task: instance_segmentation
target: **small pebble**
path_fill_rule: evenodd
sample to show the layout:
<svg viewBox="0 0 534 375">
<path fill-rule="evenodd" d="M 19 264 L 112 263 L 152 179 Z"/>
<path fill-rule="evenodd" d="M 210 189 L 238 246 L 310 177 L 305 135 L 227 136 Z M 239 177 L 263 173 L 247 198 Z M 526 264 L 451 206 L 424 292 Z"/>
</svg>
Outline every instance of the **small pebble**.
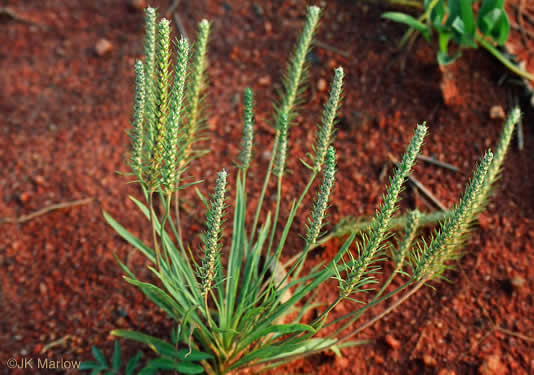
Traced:
<svg viewBox="0 0 534 375">
<path fill-rule="evenodd" d="M 456 374 L 453 370 L 445 369 L 441 369 L 438 373 L 438 375 L 456 375 Z"/>
<path fill-rule="evenodd" d="M 19 198 L 22 203 L 28 202 L 31 198 L 32 194 L 29 192 L 24 192 L 20 194 Z"/>
<path fill-rule="evenodd" d="M 479 368 L 479 375 L 503 375 L 507 374 L 507 370 L 505 366 L 501 361 L 500 355 L 494 354 L 487 357 Z"/>
<path fill-rule="evenodd" d="M 34 183 L 38 185 L 45 185 L 46 183 L 46 181 L 44 177 L 40 175 L 38 175 L 33 178 Z"/>
<path fill-rule="evenodd" d="M 322 92 L 326 90 L 327 88 L 327 83 L 325 79 L 321 78 L 321 80 L 320 78 L 317 84 L 317 87 L 318 91 Z"/>
<path fill-rule="evenodd" d="M 386 335 L 385 338 L 386 343 L 394 350 L 396 350 L 399 348 L 401 344 L 399 340 L 397 340 L 394 336 L 390 335 Z"/>
<path fill-rule="evenodd" d="M 146 0 L 129 0 L 129 7 L 135 10 L 142 10 L 146 8 L 147 7 Z"/>
<path fill-rule="evenodd" d="M 526 281 L 524 278 L 518 275 L 517 275 L 513 277 L 512 277 L 511 281 L 510 281 L 513 287 L 517 289 L 520 289 L 525 285 Z"/>
<path fill-rule="evenodd" d="M 267 75 L 262 77 L 258 80 L 259 85 L 264 86 L 270 86 L 272 81 L 271 77 Z"/>
<path fill-rule="evenodd" d="M 432 355 L 426 354 L 423 357 L 423 361 L 425 365 L 425 366 L 430 367 L 434 367 L 438 364 L 437 363 L 436 359 L 431 356 Z"/>
<path fill-rule="evenodd" d="M 107 54 L 113 49 L 113 45 L 112 44 L 109 40 L 103 38 L 99 40 L 98 41 L 95 46 L 95 53 L 99 56 L 103 56 Z"/>
<path fill-rule="evenodd" d="M 490 110 L 490 118 L 493 119 L 501 119 L 501 120 L 505 118 L 505 113 L 503 107 L 499 105 L 494 105 L 496 106 L 492 106 Z"/>
</svg>

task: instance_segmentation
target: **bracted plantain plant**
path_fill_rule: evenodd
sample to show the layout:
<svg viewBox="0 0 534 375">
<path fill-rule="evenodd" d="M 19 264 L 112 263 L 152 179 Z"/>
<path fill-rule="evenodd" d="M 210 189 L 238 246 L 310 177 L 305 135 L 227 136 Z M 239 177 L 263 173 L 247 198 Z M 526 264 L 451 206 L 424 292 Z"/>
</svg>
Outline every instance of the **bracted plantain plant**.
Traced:
<svg viewBox="0 0 534 375">
<path fill-rule="evenodd" d="M 146 12 L 145 62 L 138 61 L 135 66 L 136 81 L 130 166 L 143 192 L 145 203 L 131 197 L 152 227 L 153 243 L 148 245 L 131 234 L 108 214 L 104 213 L 107 222 L 153 264 L 150 269 L 158 280 L 158 285 L 139 280 L 127 266 L 118 260 L 125 274 L 125 280 L 137 287 L 182 329 L 180 339 L 194 353 L 200 353 L 204 370 L 210 374 L 224 374 L 258 366 L 264 369 L 275 367 L 299 357 L 326 350 L 338 351 L 342 347 L 359 343 L 350 339 L 393 310 L 429 282 L 445 278 L 452 261 L 459 258 L 467 235 L 485 206 L 504 159 L 520 111 L 514 109 L 506 122 L 504 131 L 494 154 L 489 150 L 481 160 L 457 205 L 439 218 L 443 221 L 430 240 L 417 239 L 417 228 L 437 218 L 415 211 L 402 218 L 395 217 L 403 184 L 410 173 L 422 146 L 428 128 L 423 124 L 418 126 L 398 167 L 394 172 L 380 206 L 372 220 L 367 223 L 346 223 L 334 230 L 334 235 L 346 235 L 346 239 L 334 258 L 310 268 L 303 268 L 310 251 L 327 236 L 322 233 L 336 174 L 336 152 L 333 146 L 336 114 L 341 102 L 344 72 L 342 68 L 335 69 L 330 91 L 308 160 L 302 162 L 309 174 L 308 183 L 298 197 L 292 201 L 286 223 L 279 223 L 282 189 L 288 153 L 288 138 L 307 73 L 306 59 L 320 18 L 320 8 L 312 6 L 308 10 L 304 26 L 283 80 L 283 91 L 274 111 L 275 132 L 272 153 L 253 218 L 247 218 L 247 177 L 253 156 L 254 134 L 254 98 L 250 88 L 244 91 L 243 135 L 237 172 L 219 171 L 207 212 L 206 229 L 202 236 L 202 249 L 191 249 L 180 228 L 177 190 L 187 188 L 182 177 L 194 155 L 192 146 L 197 139 L 200 97 L 205 67 L 209 22 L 201 21 L 195 55 L 189 66 L 190 44 L 183 38 L 176 43 L 176 61 L 171 83 L 169 22 L 164 19 L 156 26 L 156 12 L 150 8 Z M 148 344 L 161 358 L 162 369 L 175 370 L 177 360 L 184 361 L 183 351 L 177 351 L 178 339 L 175 334 L 171 342 L 135 331 L 115 330 L 112 334 Z M 288 238 L 294 234 L 295 217 L 301 214 L 302 203 L 317 179 L 320 183 L 308 220 L 302 250 L 285 264 L 281 263 Z M 337 280 L 338 297 L 329 305 L 315 301 L 315 290 Z M 235 188 L 231 237 L 223 238 L 227 210 L 226 190 Z M 276 183 L 276 203 L 273 214 L 264 207 L 264 196 L 273 177 Z M 330 314 L 341 301 L 356 301 L 355 309 L 333 319 Z M 381 313 L 362 323 L 357 323 L 364 313 L 378 304 L 386 305 Z M 395 266 L 388 278 L 377 288 L 384 264 L 391 257 Z M 391 246 L 392 229 L 400 229 L 404 232 L 397 246 Z M 400 285 L 390 292 L 388 288 L 396 276 L 404 277 Z M 163 205 L 163 211 L 157 216 L 155 206 L 156 196 Z M 368 295 L 365 303 L 357 300 L 364 292 Z M 306 312 L 316 313 L 315 319 L 308 319 Z"/>
</svg>

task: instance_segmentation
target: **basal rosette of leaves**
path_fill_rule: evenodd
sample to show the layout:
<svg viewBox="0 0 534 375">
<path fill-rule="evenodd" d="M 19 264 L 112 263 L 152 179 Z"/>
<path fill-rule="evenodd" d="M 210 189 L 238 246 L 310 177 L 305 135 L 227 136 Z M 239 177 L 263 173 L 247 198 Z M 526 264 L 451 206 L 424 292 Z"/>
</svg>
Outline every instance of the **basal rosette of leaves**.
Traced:
<svg viewBox="0 0 534 375">
<path fill-rule="evenodd" d="M 427 130 L 426 124 L 417 126 L 400 164 L 393 174 L 374 218 L 366 224 L 345 222 L 342 227 L 335 227 L 333 234 L 346 237 L 336 256 L 308 269 L 304 267 L 311 250 L 326 237 L 324 227 L 337 173 L 334 143 L 336 114 L 341 104 L 344 73 L 342 68 L 335 69 L 328 99 L 315 133 L 315 140 L 308 156 L 302 160 L 302 172 L 308 174 L 308 183 L 286 208 L 281 197 L 290 145 L 288 141 L 308 71 L 306 56 L 310 51 L 321 13 L 319 7 L 308 7 L 305 22 L 283 80 L 283 91 L 273 110 L 274 137 L 272 152 L 253 217 L 247 217 L 248 197 L 247 180 L 254 154 L 254 95 L 249 88 L 244 93 L 243 134 L 237 168 L 221 169 L 210 190 L 214 192 L 209 200 L 199 193 L 207 208 L 205 232 L 201 233 L 202 248 L 191 248 L 191 233 L 185 236 L 181 229 L 179 192 L 192 184 L 185 184 L 186 167 L 204 152 L 197 148 L 203 115 L 202 100 L 206 80 L 209 22 L 201 21 L 193 53 L 189 42 L 182 38 L 172 46 L 168 20 L 156 21 L 156 11 L 149 7 L 146 14 L 145 61 L 136 62 L 136 88 L 131 136 L 132 140 L 130 163 L 133 179 L 141 186 L 144 202 L 130 196 L 152 230 L 152 243 L 146 245 L 105 212 L 104 217 L 114 230 L 147 258 L 156 283 L 140 280 L 131 269 L 118 259 L 126 281 L 138 288 L 177 325 L 165 339 L 134 331 L 114 330 L 114 335 L 143 343 L 155 351 L 158 361 L 151 362 L 151 370 L 217 374 L 235 373 L 243 369 L 275 367 L 297 358 L 326 350 L 340 351 L 342 347 L 361 343 L 350 339 L 397 307 L 427 283 L 444 278 L 453 261 L 460 257 L 467 235 L 484 207 L 500 169 L 520 112 L 513 110 L 495 152 L 488 151 L 481 160 L 457 205 L 443 216 L 441 226 L 429 240 L 417 238 L 417 228 L 437 218 L 415 211 L 404 217 L 395 217 L 402 189 L 421 149 Z M 338 297 L 332 302 L 316 301 L 316 289 L 337 283 Z M 289 236 L 302 237 L 302 248 L 284 264 Z M 331 313 L 341 301 L 356 301 L 354 310 L 333 319 Z M 266 208 L 265 195 L 272 182 L 275 186 L 276 205 L 272 212 Z M 384 265 L 391 258 L 396 266 L 388 279 L 377 288 Z M 317 179 L 318 185 L 310 212 L 303 211 L 303 202 Z M 378 304 L 384 305 L 383 312 L 361 323 L 361 315 Z M 294 230 L 297 215 L 308 218 L 305 234 Z M 402 277 L 401 285 L 389 292 L 388 288 L 395 277 Z M 401 229 L 400 241 L 392 241 L 393 229 Z M 229 189 L 235 190 L 235 200 L 230 204 L 227 199 Z M 279 220 L 283 209 L 287 212 L 285 223 Z M 315 311 L 316 319 L 310 320 L 306 313 Z M 367 294 L 366 303 L 359 303 L 361 294 Z M 174 63 L 171 50 L 175 51 Z"/>
</svg>

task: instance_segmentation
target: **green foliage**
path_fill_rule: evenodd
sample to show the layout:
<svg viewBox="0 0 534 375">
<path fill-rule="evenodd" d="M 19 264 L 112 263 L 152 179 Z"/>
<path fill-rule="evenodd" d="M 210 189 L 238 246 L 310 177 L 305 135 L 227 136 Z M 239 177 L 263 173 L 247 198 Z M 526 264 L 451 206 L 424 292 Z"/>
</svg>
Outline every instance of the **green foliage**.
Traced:
<svg viewBox="0 0 534 375">
<path fill-rule="evenodd" d="M 125 331 L 117 330 L 112 332 L 117 336 L 124 337 L 148 345 L 159 357 L 147 361 L 145 365 L 137 373 L 136 370 L 141 364 L 142 353 L 138 351 L 135 356 L 128 360 L 123 366 L 121 350 L 119 341 L 114 341 L 114 349 L 110 366 L 103 352 L 97 348 L 93 346 L 92 351 L 95 361 L 87 361 L 81 363 L 79 369 L 83 371 L 91 371 L 91 375 L 97 375 L 101 374 L 110 375 L 152 375 L 158 373 L 162 370 L 182 374 L 200 374 L 204 372 L 203 367 L 196 362 L 203 361 L 212 358 L 209 354 L 190 349 L 178 349 L 174 346 L 166 342 L 150 336 L 131 331 Z"/>
<path fill-rule="evenodd" d="M 120 345 L 118 341 L 114 341 L 114 349 L 111 362 L 111 367 L 102 351 L 93 346 L 92 351 L 95 361 L 86 361 L 81 363 L 79 369 L 83 371 L 91 371 L 91 375 L 105 374 L 108 375 L 134 375 L 136 370 L 139 366 L 142 355 L 140 351 L 126 363 L 124 369 L 123 366 Z"/>
<path fill-rule="evenodd" d="M 474 48 L 481 46 L 487 50 L 510 70 L 519 75 L 531 80 L 534 76 L 518 67 L 495 47 L 504 45 L 510 33 L 510 23 L 504 7 L 504 0 L 483 0 L 477 15 L 473 9 L 474 0 L 424 0 L 424 13 L 417 18 L 405 13 L 395 12 L 386 12 L 382 16 L 387 19 L 408 25 L 410 29 L 405 35 L 401 42 L 401 46 L 411 37 L 413 31 L 420 32 L 430 43 L 433 31 L 437 33 L 438 45 L 437 59 L 440 65 L 445 65 L 453 62 L 460 56 L 462 48 Z M 456 43 L 460 49 L 454 56 L 449 53 L 449 45 L 451 41 Z"/>
<path fill-rule="evenodd" d="M 352 223 L 341 224 L 331 235 L 349 234 L 336 256 L 303 272 L 309 252 L 328 235 L 321 237 L 336 175 L 336 152 L 332 145 L 336 114 L 341 102 L 343 69 L 335 69 L 329 97 L 324 109 L 321 124 L 317 127 L 310 164 L 303 162 L 309 175 L 308 182 L 299 196 L 290 202 L 285 223 L 278 223 L 279 213 L 282 208 L 282 186 L 288 153 L 288 131 L 296 113 L 306 69 L 305 57 L 310 48 L 320 15 L 319 7 L 309 7 L 302 32 L 288 66 L 281 95 L 273 117 L 276 126 L 271 157 L 252 223 L 247 220 L 248 205 L 247 174 L 252 161 L 254 138 L 253 92 L 247 88 L 244 95 L 243 136 L 238 168 L 218 173 L 212 198 L 209 203 L 199 194 L 208 207 L 205 232 L 201 234 L 203 249 L 191 248 L 191 235 L 183 237 L 180 229 L 177 190 L 185 188 L 180 175 L 191 160 L 191 145 L 197 140 L 198 108 L 206 61 L 208 21 L 201 22 L 192 66 L 187 68 L 189 50 L 186 40 L 178 42 L 174 81 L 169 83 L 170 61 L 167 22 L 160 21 L 157 39 L 146 36 L 147 43 L 156 43 L 156 48 L 144 47 L 156 56 L 155 72 L 150 75 L 145 62 L 144 77 L 140 64 L 136 64 L 137 90 L 132 133 L 132 168 L 142 187 L 146 203 L 130 197 L 152 227 L 153 245 L 146 245 L 105 212 L 105 218 L 118 234 L 143 254 L 152 264 L 149 268 L 156 280 L 152 283 L 139 280 L 127 266 L 119 261 L 127 282 L 138 288 L 184 331 L 171 332 L 171 343 L 139 332 L 115 330 L 112 334 L 148 345 L 159 356 L 147 364 L 145 375 L 156 369 L 195 373 L 204 370 L 211 374 L 222 374 L 257 366 L 276 367 L 293 359 L 324 350 L 339 352 L 341 347 L 352 344 L 348 339 L 392 310 L 429 281 L 443 277 L 443 273 L 460 254 L 460 248 L 477 215 L 486 204 L 490 187 L 498 175 L 519 112 L 514 112 L 505 129 L 506 137 L 500 142 L 494 159 L 489 152 L 482 162 L 458 206 L 450 212 L 439 215 L 412 213 L 404 218 L 394 218 L 402 189 L 420 151 L 427 129 L 424 124 L 418 126 L 399 167 L 394 172 L 379 209 L 370 223 L 360 224 L 358 239 Z M 397 227 L 404 228 L 404 236 L 395 248 L 389 248 L 396 267 L 379 291 L 373 290 L 387 258 L 388 241 Z M 294 233 L 294 222 L 317 178 L 322 178 L 308 218 L 305 234 Z M 331 279 L 338 279 L 338 299 L 326 306 L 315 302 L 316 289 L 328 285 Z M 443 218 L 443 224 L 430 243 L 414 244 L 419 226 Z M 231 235 L 227 240 L 223 237 L 226 189 L 235 189 Z M 346 314 L 333 320 L 328 315 L 342 300 L 355 301 L 364 293 L 370 294 L 368 300 Z M 402 294 L 381 313 L 359 327 L 352 326 L 371 307 L 387 302 L 396 294 Z M 302 248 L 284 265 L 280 261 L 287 253 L 287 242 L 291 235 L 304 237 Z M 263 203 L 273 173 L 276 178 L 276 205 L 273 214 Z M 398 273 L 404 276 L 400 286 L 385 295 L 386 289 Z M 159 192 L 163 210 L 156 214 L 153 192 Z M 147 99 L 153 90 L 154 104 L 148 99 L 141 114 L 143 88 Z M 152 32 L 151 23 L 153 11 L 147 10 L 147 35 Z M 317 312 L 317 318 L 310 322 L 305 313 Z M 177 349 L 181 341 L 188 344 L 188 350 Z"/>
</svg>

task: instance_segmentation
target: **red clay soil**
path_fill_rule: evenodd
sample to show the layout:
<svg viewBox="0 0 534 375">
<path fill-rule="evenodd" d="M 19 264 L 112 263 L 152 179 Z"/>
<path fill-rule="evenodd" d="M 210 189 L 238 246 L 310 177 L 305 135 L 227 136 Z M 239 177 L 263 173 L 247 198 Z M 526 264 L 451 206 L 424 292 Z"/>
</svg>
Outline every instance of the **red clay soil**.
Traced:
<svg viewBox="0 0 534 375">
<path fill-rule="evenodd" d="M 93 197 L 89 204 L 51 212 L 21 224 L 1 223 L 0 250 L 0 374 L 47 374 L 47 369 L 8 370 L 5 363 L 9 358 L 90 359 L 90 347 L 95 344 L 111 356 L 112 340 L 108 333 L 115 328 L 135 329 L 166 336 L 170 321 L 125 280 L 112 255 L 114 251 L 143 278 L 149 277 L 144 258 L 118 237 L 104 221 L 101 210 L 106 210 L 125 226 L 148 242 L 150 230 L 127 196 L 140 191 L 115 171 L 124 171 L 133 96 L 133 64 L 143 54 L 143 13 L 129 8 L 127 0 L 71 1 L 47 0 L 28 2 L 9 0 L 1 3 L 14 11 L 18 19 L 1 13 L 0 74 L 0 217 L 18 217 L 57 202 Z M 337 135 L 339 173 L 329 220 L 333 224 L 346 215 L 373 215 L 385 187 L 384 166 L 388 166 L 388 153 L 400 157 L 418 122 L 427 121 L 430 129 L 423 153 L 458 166 L 462 173 L 453 173 L 419 161 L 413 174 L 449 208 L 458 199 L 478 158 L 497 141 L 503 120 L 489 118 L 491 106 L 507 107 L 511 86 L 497 84 L 505 69 L 482 50 L 469 50 L 452 68 L 458 95 L 451 105 L 445 105 L 440 85 L 441 76 L 432 47 L 419 39 L 401 69 L 396 44 L 405 27 L 379 19 L 384 10 L 355 1 L 327 3 L 318 40 L 341 51 L 317 48 L 311 56 L 310 84 L 296 124 L 291 130 L 291 172 L 286 178 L 283 208 L 303 189 L 307 176 L 298 159 L 312 148 L 314 128 L 327 95 L 323 84 L 331 79 L 334 67 L 342 65 L 346 72 L 345 98 Z M 370 344 L 343 350 L 342 358 L 327 353 L 294 362 L 272 373 L 319 374 L 534 374 L 534 179 L 533 175 L 534 135 L 532 107 L 524 105 L 524 149 L 519 153 L 514 139 L 496 195 L 465 250 L 466 255 L 448 276 L 452 281 L 421 290 L 396 311 L 358 336 Z M 213 21 L 210 55 L 208 108 L 209 155 L 191 165 L 190 175 L 207 181 L 199 187 L 207 194 L 217 171 L 226 167 L 233 177 L 241 130 L 240 99 L 244 87 L 251 86 L 257 97 L 258 149 L 250 174 L 251 208 L 258 196 L 272 138 L 269 122 L 280 79 L 302 23 L 306 4 L 296 1 L 256 2 L 221 2 L 201 0 L 181 3 L 178 11 L 188 35 L 194 35 L 196 24 L 203 17 Z M 200 210 L 184 220 L 188 240 L 195 240 L 204 212 Z M 429 211 L 412 189 L 405 190 L 402 210 L 415 207 Z M 340 244 L 335 240 L 313 254 L 311 264 L 333 255 Z M 297 252 L 302 240 L 295 235 L 288 245 L 287 258 Z M 317 297 L 322 301 L 333 301 L 336 290 L 324 288 Z M 100 57 L 94 48 L 103 37 L 112 44 Z M 121 343 L 127 355 L 135 353 L 140 347 L 127 341 Z M 193 206 L 200 204 L 192 190 L 184 196 Z M 534 39 L 527 34 L 525 51 L 534 51 Z M 171 1 L 153 1 L 163 14 Z M 303 213 L 297 223 L 301 234 L 306 220 Z M 341 314 L 351 306 L 342 304 L 333 314 Z M 513 41 L 522 46 L 519 34 L 514 30 Z"/>
</svg>

